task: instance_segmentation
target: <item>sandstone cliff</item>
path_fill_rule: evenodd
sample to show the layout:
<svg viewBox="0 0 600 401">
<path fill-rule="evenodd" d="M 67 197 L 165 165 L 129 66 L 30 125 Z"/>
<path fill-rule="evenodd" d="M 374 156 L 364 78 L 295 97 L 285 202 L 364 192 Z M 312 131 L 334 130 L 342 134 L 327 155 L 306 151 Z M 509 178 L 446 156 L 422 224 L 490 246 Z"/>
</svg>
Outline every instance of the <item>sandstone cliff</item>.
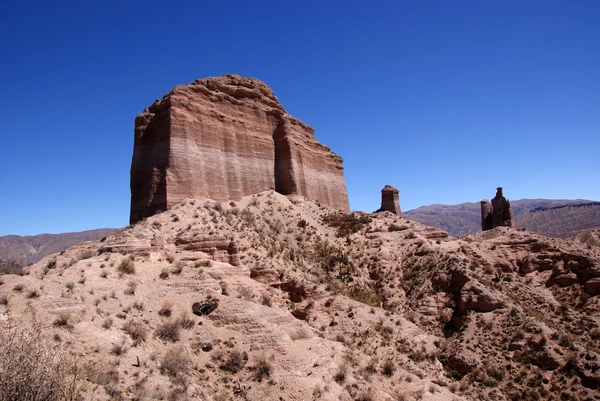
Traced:
<svg viewBox="0 0 600 401">
<path fill-rule="evenodd" d="M 341 158 L 316 140 L 313 129 L 287 113 L 268 86 L 260 80 L 233 75 L 225 75 L 220 77 L 197 80 L 188 85 L 178 86 L 152 105 L 136 118 L 134 148 L 131 170 L 131 223 L 164 210 L 186 198 L 206 197 L 221 201 L 234 200 L 272 188 L 285 195 L 298 194 L 343 211 L 349 208 Z"/>
</svg>

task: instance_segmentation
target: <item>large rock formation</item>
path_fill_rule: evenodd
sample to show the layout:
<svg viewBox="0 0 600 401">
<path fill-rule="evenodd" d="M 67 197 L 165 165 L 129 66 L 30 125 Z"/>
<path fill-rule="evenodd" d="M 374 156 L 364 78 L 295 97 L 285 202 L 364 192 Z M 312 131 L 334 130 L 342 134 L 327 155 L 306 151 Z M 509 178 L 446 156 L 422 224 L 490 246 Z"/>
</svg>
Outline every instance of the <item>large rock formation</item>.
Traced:
<svg viewBox="0 0 600 401">
<path fill-rule="evenodd" d="M 286 195 L 297 194 L 343 211 L 349 208 L 341 158 L 316 140 L 313 129 L 287 113 L 268 86 L 260 80 L 233 75 L 225 75 L 220 77 L 197 80 L 188 85 L 178 86 L 158 100 L 136 118 L 134 148 L 131 170 L 131 223 L 164 210 L 186 198 L 206 197 L 221 201 L 239 199 L 243 196 L 271 189 Z"/>
<path fill-rule="evenodd" d="M 509 201 L 503 196 L 502 187 L 498 187 L 497 192 L 491 203 L 486 200 L 481 200 L 481 213 L 482 229 L 483 231 L 502 226 L 509 227 L 516 227 L 513 212 Z"/>
<path fill-rule="evenodd" d="M 399 190 L 387 184 L 381 191 L 382 196 L 381 205 L 380 209 L 376 212 L 388 211 L 401 216 L 401 211 L 399 201 Z"/>
</svg>

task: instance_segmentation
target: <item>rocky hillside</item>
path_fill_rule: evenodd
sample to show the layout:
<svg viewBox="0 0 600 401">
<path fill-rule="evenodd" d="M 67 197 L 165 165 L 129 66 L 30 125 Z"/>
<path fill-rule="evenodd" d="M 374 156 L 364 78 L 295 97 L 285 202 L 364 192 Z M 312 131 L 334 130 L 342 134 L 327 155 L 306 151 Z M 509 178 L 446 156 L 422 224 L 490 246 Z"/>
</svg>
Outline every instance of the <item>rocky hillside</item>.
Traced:
<svg viewBox="0 0 600 401">
<path fill-rule="evenodd" d="M 0 237 L 0 274 L 4 272 L 16 272 L 28 264 L 36 262 L 51 254 L 62 251 L 68 248 L 85 241 L 93 241 L 98 240 L 105 236 L 114 234 L 118 229 L 106 228 L 79 232 L 55 234 L 43 234 L 32 236 L 26 236 L 10 235 Z"/>
<path fill-rule="evenodd" d="M 519 216 L 519 226 L 528 230 L 536 232 L 546 236 L 564 238 L 573 236 L 583 231 L 595 228 L 600 227 L 600 202 L 588 202 L 590 203 L 573 204 L 569 204 L 551 207 L 542 207 L 534 209 Z"/>
<path fill-rule="evenodd" d="M 577 233 L 590 228 L 600 227 L 600 203 L 585 200 L 522 199 L 510 202 L 514 213 L 517 226 L 543 235 L 561 238 L 573 236 Z M 448 231 L 451 236 L 457 237 L 481 231 L 481 215 L 479 202 L 454 205 L 432 205 L 420 207 L 403 213 L 405 218 Z"/>
<path fill-rule="evenodd" d="M 47 257 L 27 269 L 27 276 L 4 275 L 0 285 L 0 377 L 42 365 L 65 374 L 38 376 L 94 400 L 188 399 L 217 400 L 241 399 L 252 400 L 600 400 L 600 249 L 573 241 L 549 238 L 503 227 L 457 239 L 440 230 L 387 213 L 346 215 L 299 197 L 290 198 L 269 191 L 227 204 L 208 200 L 187 200 L 164 213 L 150 217 L 102 241 L 85 243 Z M 33 365 L 17 365 L 22 353 L 38 362 Z M 49 350 L 63 359 L 48 359 Z"/>
</svg>

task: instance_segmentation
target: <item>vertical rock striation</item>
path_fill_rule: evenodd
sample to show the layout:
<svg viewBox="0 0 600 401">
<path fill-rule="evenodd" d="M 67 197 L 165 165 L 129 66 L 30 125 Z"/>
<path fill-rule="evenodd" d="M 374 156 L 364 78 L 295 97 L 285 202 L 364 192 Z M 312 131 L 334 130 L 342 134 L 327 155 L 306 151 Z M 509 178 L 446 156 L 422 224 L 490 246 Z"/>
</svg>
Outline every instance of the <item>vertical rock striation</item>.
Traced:
<svg viewBox="0 0 600 401">
<path fill-rule="evenodd" d="M 136 118 L 134 146 L 131 170 L 131 223 L 161 211 L 186 198 L 208 197 L 218 201 L 235 200 L 247 195 L 271 189 L 286 195 L 301 195 L 339 210 L 348 211 L 349 207 L 341 158 L 316 140 L 313 129 L 287 113 L 268 86 L 260 80 L 233 75 L 225 75 L 220 77 L 197 80 L 187 85 L 177 86 Z"/>
<path fill-rule="evenodd" d="M 482 231 L 488 230 L 493 228 L 502 226 L 515 228 L 516 226 L 512 209 L 509 200 L 503 196 L 503 188 L 498 186 L 497 192 L 491 203 L 486 200 L 481 200 Z"/>
</svg>

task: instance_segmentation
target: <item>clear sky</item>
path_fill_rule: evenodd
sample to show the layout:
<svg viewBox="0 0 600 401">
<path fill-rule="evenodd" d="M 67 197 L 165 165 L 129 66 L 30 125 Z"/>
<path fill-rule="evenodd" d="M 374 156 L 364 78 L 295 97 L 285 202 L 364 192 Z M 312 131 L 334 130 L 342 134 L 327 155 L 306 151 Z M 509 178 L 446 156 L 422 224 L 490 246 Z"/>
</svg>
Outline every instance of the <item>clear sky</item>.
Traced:
<svg viewBox="0 0 600 401">
<path fill-rule="evenodd" d="M 453 204 L 493 197 L 496 186 L 503 186 L 508 199 L 533 198 L 600 199 L 600 1 L 489 1 L 311 0 L 269 1 L 24 1 L 5 2 L 0 13 L 0 235 L 51 233 L 127 225 L 129 212 L 129 177 L 135 116 L 175 85 L 230 72 L 260 78 L 271 86 L 288 112 L 315 128 L 317 138 L 343 157 L 351 209 L 371 211 L 379 207 L 381 188 L 388 183 L 399 188 L 403 211 L 431 203 Z"/>
</svg>

